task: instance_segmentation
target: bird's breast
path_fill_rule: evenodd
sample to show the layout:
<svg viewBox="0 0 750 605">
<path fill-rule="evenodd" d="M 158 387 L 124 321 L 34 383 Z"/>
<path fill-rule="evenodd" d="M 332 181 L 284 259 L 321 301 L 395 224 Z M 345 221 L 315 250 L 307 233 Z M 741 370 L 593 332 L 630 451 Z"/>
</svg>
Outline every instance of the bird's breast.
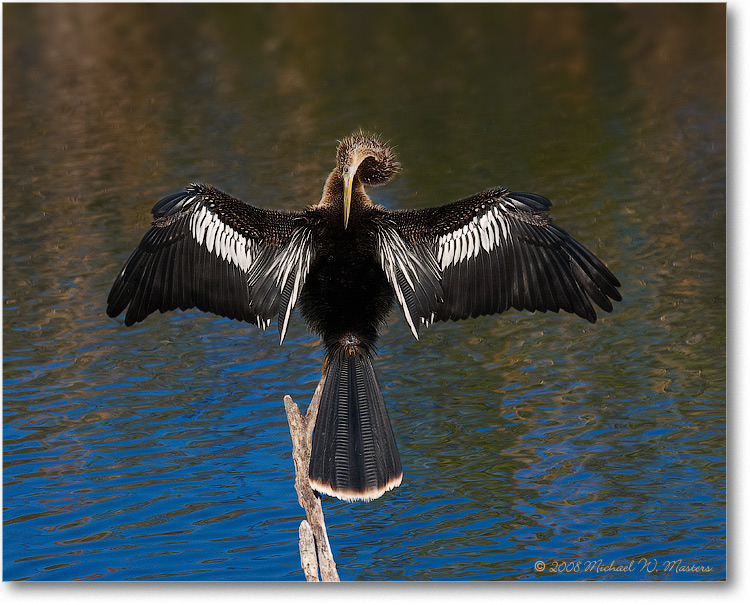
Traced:
<svg viewBox="0 0 750 605">
<path fill-rule="evenodd" d="M 327 340 L 351 332 L 360 338 L 373 344 L 377 336 L 377 329 L 384 321 L 393 303 L 394 295 L 376 255 L 376 230 L 351 226 L 345 230 L 326 229 L 315 238 L 315 255 L 300 298 L 302 312 L 313 331 L 321 334 Z"/>
</svg>

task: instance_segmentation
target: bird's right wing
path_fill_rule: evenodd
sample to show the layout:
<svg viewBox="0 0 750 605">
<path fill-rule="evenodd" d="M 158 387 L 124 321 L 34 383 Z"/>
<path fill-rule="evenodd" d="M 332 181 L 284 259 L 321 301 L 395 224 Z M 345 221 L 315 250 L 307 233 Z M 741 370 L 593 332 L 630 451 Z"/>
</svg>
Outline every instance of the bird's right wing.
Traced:
<svg viewBox="0 0 750 605">
<path fill-rule="evenodd" d="M 222 316 L 255 324 L 262 329 L 267 328 L 274 316 L 278 316 L 279 340 L 283 341 L 291 315 L 312 262 L 312 234 L 301 214 L 265 210 L 248 205 L 210 186 L 193 184 L 184 191 L 164 198 L 154 206 L 152 225 L 117 277 L 108 298 L 107 314 L 114 318 L 127 308 L 124 324 L 131 325 L 142 320 L 155 311 L 185 310 L 193 307 Z"/>
</svg>

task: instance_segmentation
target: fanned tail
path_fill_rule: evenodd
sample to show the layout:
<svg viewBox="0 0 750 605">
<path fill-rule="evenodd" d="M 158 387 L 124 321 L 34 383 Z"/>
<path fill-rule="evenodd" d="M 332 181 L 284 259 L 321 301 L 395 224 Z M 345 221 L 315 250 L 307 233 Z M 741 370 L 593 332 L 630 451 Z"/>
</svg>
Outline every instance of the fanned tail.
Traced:
<svg viewBox="0 0 750 605">
<path fill-rule="evenodd" d="M 326 376 L 313 435 L 309 475 L 312 487 L 317 491 L 345 500 L 370 500 L 380 497 L 384 492 L 400 485 L 402 478 L 402 467 L 386 407 L 373 369 L 372 358 L 355 337 L 349 336 L 343 345 L 329 351 L 325 367 Z"/>
</svg>

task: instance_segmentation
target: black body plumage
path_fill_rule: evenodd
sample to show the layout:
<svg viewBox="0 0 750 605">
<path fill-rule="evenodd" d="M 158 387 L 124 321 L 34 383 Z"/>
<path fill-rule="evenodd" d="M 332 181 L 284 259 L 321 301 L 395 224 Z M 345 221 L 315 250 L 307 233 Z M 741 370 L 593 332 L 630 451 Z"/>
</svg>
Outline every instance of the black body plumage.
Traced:
<svg viewBox="0 0 750 605">
<path fill-rule="evenodd" d="M 549 200 L 539 195 L 493 188 L 447 206 L 391 212 L 372 204 L 363 187 L 387 182 L 400 167 L 391 149 L 377 137 L 355 133 L 339 143 L 336 166 L 327 179 L 320 203 L 299 212 L 278 212 L 253 207 L 207 185 L 194 185 L 155 204 L 153 224 L 118 276 L 109 295 L 107 313 L 114 318 L 127 308 L 125 325 L 133 325 L 155 311 L 195 308 L 266 328 L 275 317 L 282 343 L 293 311 L 298 305 L 311 331 L 321 336 L 326 347 L 325 382 L 313 437 L 310 480 L 317 490 L 344 499 L 373 499 L 401 483 L 402 472 L 397 447 L 372 364 L 378 333 L 396 301 L 416 339 L 420 328 L 436 322 L 503 312 L 508 309 L 571 312 L 595 323 L 595 305 L 611 312 L 611 300 L 620 300 L 619 281 L 596 256 L 548 219 Z"/>
</svg>

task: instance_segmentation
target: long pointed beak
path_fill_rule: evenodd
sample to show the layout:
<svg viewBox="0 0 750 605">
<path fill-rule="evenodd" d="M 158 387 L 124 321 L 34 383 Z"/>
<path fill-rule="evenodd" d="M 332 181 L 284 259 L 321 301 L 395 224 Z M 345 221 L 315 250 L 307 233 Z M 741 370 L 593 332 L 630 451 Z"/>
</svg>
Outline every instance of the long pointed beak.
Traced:
<svg viewBox="0 0 750 605">
<path fill-rule="evenodd" d="M 343 175 L 344 187 L 344 202 L 343 206 L 344 220 L 344 229 L 347 229 L 350 212 L 352 192 L 353 180 L 357 167 L 355 166 L 350 166 L 348 172 L 344 171 Z"/>
</svg>

